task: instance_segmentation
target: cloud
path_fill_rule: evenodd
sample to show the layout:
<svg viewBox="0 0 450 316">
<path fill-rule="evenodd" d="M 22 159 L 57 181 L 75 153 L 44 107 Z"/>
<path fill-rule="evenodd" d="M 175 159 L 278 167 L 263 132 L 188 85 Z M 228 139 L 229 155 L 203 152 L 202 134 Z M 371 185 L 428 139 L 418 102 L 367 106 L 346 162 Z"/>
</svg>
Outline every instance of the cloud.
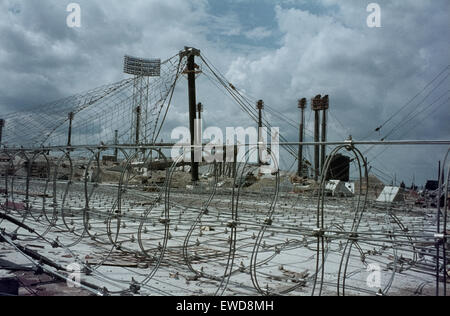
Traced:
<svg viewBox="0 0 450 316">
<path fill-rule="evenodd" d="M 214 1 L 198 0 L 136 0 L 131 3 L 115 0 L 106 2 L 79 0 L 82 10 L 82 28 L 70 29 L 65 24 L 67 14 L 64 2 L 57 0 L 34 1 L 22 0 L 7 0 L 0 3 L 0 65 L 2 72 L 0 79 L 0 108 L 3 113 L 41 104 L 125 78 L 121 71 L 123 55 L 164 58 L 174 55 L 185 46 L 198 47 L 233 84 L 296 122 L 299 113 L 296 106 L 298 98 L 310 98 L 319 93 L 329 94 L 331 99 L 330 139 L 341 140 L 350 133 L 356 138 L 364 138 L 400 108 L 429 82 L 448 64 L 450 45 L 444 36 L 448 31 L 448 15 L 450 4 L 447 0 L 423 1 L 378 1 L 382 10 L 382 29 L 371 29 L 366 26 L 366 2 L 354 1 L 320 0 L 313 3 L 302 0 L 266 1 L 254 5 L 271 11 L 266 17 L 274 16 L 274 21 L 259 20 L 254 15 L 249 24 L 244 17 L 252 17 L 251 0 L 233 1 L 232 9 L 211 13 L 211 7 L 218 6 Z M 246 115 L 205 76 L 199 77 L 198 98 L 206 107 L 205 120 L 208 125 L 217 124 L 221 127 L 253 124 Z M 425 112 L 391 137 L 430 139 L 435 138 L 448 139 L 450 135 L 448 126 L 449 114 L 444 107 L 437 111 Z M 165 132 L 173 126 L 186 125 L 187 111 L 185 81 L 180 80 Z M 298 131 L 266 113 L 290 140 L 297 140 Z M 393 119 L 383 132 L 395 127 L 408 112 L 404 112 Z M 408 157 L 405 150 L 398 155 L 383 154 L 382 158 Z M 446 90 L 439 89 L 430 96 L 431 101 Z M 417 102 L 413 102 L 407 111 L 412 111 Z M 370 138 L 380 138 L 384 135 L 372 134 Z M 245 8 L 248 12 L 242 13 L 238 8 Z M 416 161 L 424 161 L 423 157 L 417 157 Z"/>
<path fill-rule="evenodd" d="M 326 14 L 314 13 L 304 9 L 280 6 L 275 9 L 279 29 L 283 34 L 279 49 L 266 51 L 258 56 L 240 56 L 230 66 L 227 75 L 234 84 L 242 87 L 252 95 L 262 98 L 276 110 L 291 118 L 299 115 L 296 106 L 296 99 L 304 97 L 310 98 L 319 93 L 330 95 L 332 118 L 330 139 L 343 140 L 350 132 L 356 140 L 369 136 L 373 139 L 381 138 L 411 113 L 428 105 L 445 91 L 445 84 L 423 103 L 419 102 L 426 94 L 417 99 L 404 111 L 395 117 L 379 134 L 371 132 L 400 108 L 427 84 L 439 72 L 448 65 L 449 43 L 442 40 L 441 34 L 448 31 L 448 2 L 439 1 L 432 4 L 421 1 L 405 2 L 381 2 L 383 27 L 379 29 L 368 28 L 366 24 L 367 8 L 359 1 L 321 1 L 324 7 L 338 7 Z M 438 111 L 441 115 L 427 111 L 392 135 L 389 139 L 449 139 L 450 133 L 448 126 L 448 99 Z M 392 161 L 389 170 L 399 169 L 399 161 L 412 159 L 405 151 L 389 150 L 378 156 L 383 149 L 376 148 L 368 153 L 370 159 L 376 157 L 375 164 L 381 160 Z M 295 130 L 286 133 L 291 140 L 296 140 Z M 430 158 L 417 156 L 415 160 L 423 162 Z M 444 149 L 440 148 L 435 154 L 444 156 Z"/>
<path fill-rule="evenodd" d="M 447 53 L 450 46 L 439 41 L 430 42 L 429 37 L 435 37 L 436 30 L 445 26 L 446 22 L 442 18 L 439 24 L 435 22 L 423 22 L 431 25 L 427 27 L 411 22 L 425 18 L 428 10 L 416 12 L 407 5 L 392 7 L 387 15 L 382 29 L 369 29 L 362 18 L 367 15 L 364 6 L 359 6 L 360 14 L 355 15 L 357 6 L 342 5 L 341 11 L 332 15 L 317 15 L 300 9 L 276 7 L 278 25 L 283 34 L 281 47 L 257 57 L 249 56 L 237 58 L 231 65 L 227 74 L 235 84 L 243 87 L 252 94 L 266 98 L 270 104 L 280 104 L 279 109 L 286 113 L 295 113 L 295 99 L 302 97 L 311 97 L 319 93 L 331 94 L 333 111 L 342 118 L 357 136 L 361 137 L 368 132 L 368 124 L 361 124 L 361 117 L 370 116 L 374 122 L 381 121 L 412 96 L 406 91 L 418 91 L 441 69 L 447 65 Z M 398 16 L 403 22 L 388 20 L 388 17 Z M 326 0 L 325 4 L 333 4 L 336 2 Z M 346 21 L 354 21 L 352 25 Z"/>
<path fill-rule="evenodd" d="M 273 34 L 271 30 L 269 30 L 264 27 L 257 27 L 253 29 L 246 32 L 245 31 L 245 35 L 248 39 L 253 40 L 261 40 L 269 37 Z"/>
</svg>

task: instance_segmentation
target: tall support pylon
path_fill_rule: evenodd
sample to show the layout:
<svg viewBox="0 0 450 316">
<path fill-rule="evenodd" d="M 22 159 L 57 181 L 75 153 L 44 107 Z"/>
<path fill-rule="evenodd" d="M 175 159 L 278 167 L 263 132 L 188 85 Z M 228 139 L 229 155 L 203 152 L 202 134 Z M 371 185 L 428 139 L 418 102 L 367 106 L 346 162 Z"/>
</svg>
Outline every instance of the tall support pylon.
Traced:
<svg viewBox="0 0 450 316">
<path fill-rule="evenodd" d="M 327 141 L 327 112 L 329 109 L 329 97 L 327 94 L 322 100 L 322 134 L 322 138 L 321 138 L 323 145 L 322 143 L 321 154 L 321 171 L 323 174 L 324 170 L 325 163 L 326 157 L 326 148 L 327 148 L 325 144 Z"/>
<path fill-rule="evenodd" d="M 314 127 L 314 142 L 316 143 L 314 147 L 314 178 L 317 182 L 318 181 L 320 174 L 320 144 L 319 146 L 320 138 L 320 113 L 322 101 L 322 97 L 321 95 L 317 95 L 316 97 L 312 99 L 312 110 L 313 110 L 315 114 Z"/>
<path fill-rule="evenodd" d="M 307 100 L 308 99 L 304 98 L 298 101 L 298 107 L 301 111 L 300 124 L 299 139 L 298 160 L 298 175 L 299 177 L 303 177 L 304 173 L 303 166 L 303 144 L 304 140 L 305 120 L 305 111 L 307 103 Z"/>
<path fill-rule="evenodd" d="M 195 62 L 195 57 L 200 55 L 200 50 L 193 48 L 189 47 L 185 47 L 184 51 L 180 52 L 180 58 L 187 58 L 187 67 L 184 73 L 187 73 L 188 81 L 189 114 L 189 121 L 191 137 L 191 178 L 194 183 L 199 181 L 199 162 L 196 162 L 195 146 L 196 144 L 195 138 L 197 113 L 196 92 L 196 76 L 198 67 Z"/>
<path fill-rule="evenodd" d="M 258 149 L 257 147 L 258 155 L 258 164 L 261 165 L 262 165 L 262 152 L 263 134 L 262 136 L 263 131 L 262 112 L 264 108 L 264 104 L 263 100 L 259 100 L 257 103 L 258 117 Z"/>
</svg>

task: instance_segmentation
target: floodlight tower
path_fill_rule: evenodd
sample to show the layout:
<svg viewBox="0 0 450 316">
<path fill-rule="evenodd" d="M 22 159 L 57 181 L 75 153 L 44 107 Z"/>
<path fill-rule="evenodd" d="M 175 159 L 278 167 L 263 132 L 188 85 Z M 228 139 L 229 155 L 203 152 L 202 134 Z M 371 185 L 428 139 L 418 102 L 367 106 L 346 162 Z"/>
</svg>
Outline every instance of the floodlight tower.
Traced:
<svg viewBox="0 0 450 316">
<path fill-rule="evenodd" d="M 129 74 L 134 76 L 133 99 L 133 108 L 131 128 L 131 144 L 138 146 L 143 143 L 148 144 L 148 137 L 146 125 L 148 122 L 149 108 L 148 110 L 149 94 L 149 77 L 159 77 L 161 69 L 161 59 L 145 59 L 128 56 L 125 56 L 124 61 L 124 73 Z"/>
<path fill-rule="evenodd" d="M 0 147 L 2 143 L 2 139 L 3 129 L 5 125 L 5 121 L 4 119 L 0 119 Z"/>
</svg>

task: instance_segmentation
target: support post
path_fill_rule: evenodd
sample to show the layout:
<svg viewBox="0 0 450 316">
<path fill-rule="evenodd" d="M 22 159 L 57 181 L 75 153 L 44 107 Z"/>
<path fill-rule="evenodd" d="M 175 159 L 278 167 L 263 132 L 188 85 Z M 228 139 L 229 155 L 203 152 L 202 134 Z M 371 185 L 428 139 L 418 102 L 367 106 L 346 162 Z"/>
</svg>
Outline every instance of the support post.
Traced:
<svg viewBox="0 0 450 316">
<path fill-rule="evenodd" d="M 437 241 L 435 246 L 436 248 L 436 296 L 440 297 L 440 245 Z M 437 198 L 437 217 L 436 215 L 437 223 L 437 235 L 441 235 L 441 215 L 442 215 L 440 207 L 440 201 L 441 197 L 440 194 Z M 441 176 L 441 161 L 439 161 L 438 170 L 438 182 L 440 186 L 440 182 Z M 439 186 L 438 191 L 439 192 L 440 192 L 440 188 Z M 444 267 L 444 270 L 446 270 L 446 267 Z M 444 284 L 445 288 L 446 284 Z M 443 272 L 446 273 L 446 271 Z"/>
<path fill-rule="evenodd" d="M 221 175 L 224 175 L 222 176 L 226 177 L 227 158 L 227 146 L 225 146 L 227 145 L 223 146 L 223 150 L 222 165 L 221 163 L 222 168 Z"/>
<path fill-rule="evenodd" d="M 239 148 L 236 144 L 234 147 L 233 166 L 233 178 L 236 178 L 237 176 L 237 160 Z"/>
<path fill-rule="evenodd" d="M 0 119 L 0 147 L 2 143 L 2 139 L 3 129 L 5 125 L 5 121 L 4 119 Z"/>
<path fill-rule="evenodd" d="M 140 130 L 141 112 L 141 106 L 137 106 L 136 109 L 136 127 L 135 144 L 137 146 L 139 146 L 140 142 Z"/>
<path fill-rule="evenodd" d="M 189 118 L 191 138 L 191 168 L 192 182 L 199 182 L 199 163 L 195 161 L 195 122 L 197 117 L 196 88 L 196 68 L 199 68 L 195 63 L 195 56 L 200 56 L 200 51 L 196 49 L 192 48 L 186 48 L 182 56 L 187 56 L 187 65 L 188 85 L 189 107 Z"/>
<path fill-rule="evenodd" d="M 312 109 L 315 113 L 314 132 L 314 142 L 316 143 L 314 147 L 314 166 L 315 170 L 314 174 L 314 178 L 317 182 L 319 180 L 320 172 L 320 144 L 319 146 L 320 138 L 320 111 L 322 100 L 321 95 L 317 95 L 312 101 Z"/>
<path fill-rule="evenodd" d="M 264 104 L 263 100 L 259 100 L 257 103 L 258 117 L 258 146 L 257 150 L 258 154 L 258 165 L 262 165 L 262 157 L 261 159 L 262 153 L 261 154 L 262 149 L 261 146 L 263 141 L 262 128 L 263 128 L 262 117 L 262 111 L 264 108 Z"/>
<path fill-rule="evenodd" d="M 299 100 L 298 107 L 301 111 L 300 130 L 299 135 L 299 139 L 298 160 L 298 176 L 303 179 L 303 173 L 304 175 L 303 168 L 303 147 L 304 137 L 304 133 L 305 125 L 304 127 L 305 121 L 305 110 L 307 103 L 307 102 L 306 98 L 302 98 L 304 99 Z"/>
<path fill-rule="evenodd" d="M 329 108 L 329 97 L 327 94 L 322 100 L 322 109 L 323 113 L 322 120 L 322 143 L 326 143 L 327 141 L 327 112 Z M 325 171 L 324 169 L 326 157 L 326 146 L 327 145 L 323 144 L 321 150 L 321 172 L 324 173 Z"/>
<path fill-rule="evenodd" d="M 68 141 L 67 146 L 70 147 L 72 146 L 71 137 L 72 139 L 72 123 L 74 118 L 74 114 L 75 113 L 71 112 L 68 114 L 69 122 L 68 139 Z"/>
<path fill-rule="evenodd" d="M 115 135 L 114 142 L 115 146 L 118 146 L 118 130 L 115 130 Z M 114 153 L 115 161 L 118 162 L 118 148 L 116 147 L 114 151 Z"/>
</svg>

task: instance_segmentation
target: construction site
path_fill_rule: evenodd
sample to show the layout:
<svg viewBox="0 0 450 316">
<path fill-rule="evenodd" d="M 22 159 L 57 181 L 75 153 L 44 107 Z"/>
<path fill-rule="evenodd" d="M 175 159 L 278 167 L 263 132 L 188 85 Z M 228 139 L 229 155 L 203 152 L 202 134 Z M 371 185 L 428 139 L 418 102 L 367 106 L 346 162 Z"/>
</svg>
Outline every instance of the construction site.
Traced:
<svg viewBox="0 0 450 316">
<path fill-rule="evenodd" d="M 44 105 L 34 112 L 21 111 L 1 116 L 0 129 L 0 295 L 45 296 L 65 295 L 189 296 L 447 296 L 450 270 L 447 254 L 449 247 L 447 220 L 449 197 L 450 162 L 448 156 L 450 141 L 380 140 L 358 140 L 349 135 L 340 141 L 328 141 L 328 109 L 333 106 L 333 97 L 323 94 L 298 100 L 299 119 L 285 118 L 288 128 L 298 129 L 300 138 L 292 143 L 281 128 L 277 141 L 267 142 L 260 131 L 274 130 L 270 118 L 278 113 L 262 100 L 251 98 L 227 80 L 198 49 L 187 47 L 166 61 L 125 56 L 124 69 L 127 79 Z M 421 188 L 382 180 L 369 163 L 366 152 L 372 148 L 394 149 L 407 146 L 412 152 L 435 147 L 447 150 L 447 156 L 434 158 L 441 161 L 438 179 L 433 187 Z M 197 97 L 198 77 L 207 78 L 230 99 L 258 132 L 256 139 L 243 143 L 212 145 L 196 139 L 196 122 L 218 120 Z M 161 141 L 178 87 L 184 95 L 190 114 L 184 120 L 190 131 L 190 142 L 179 144 Z M 313 141 L 307 141 L 307 126 L 312 126 Z M 204 159 L 212 154 L 227 159 Z M 200 162 L 193 158 L 197 150 L 200 154 Z M 173 158 L 174 148 L 181 153 Z"/>
</svg>

